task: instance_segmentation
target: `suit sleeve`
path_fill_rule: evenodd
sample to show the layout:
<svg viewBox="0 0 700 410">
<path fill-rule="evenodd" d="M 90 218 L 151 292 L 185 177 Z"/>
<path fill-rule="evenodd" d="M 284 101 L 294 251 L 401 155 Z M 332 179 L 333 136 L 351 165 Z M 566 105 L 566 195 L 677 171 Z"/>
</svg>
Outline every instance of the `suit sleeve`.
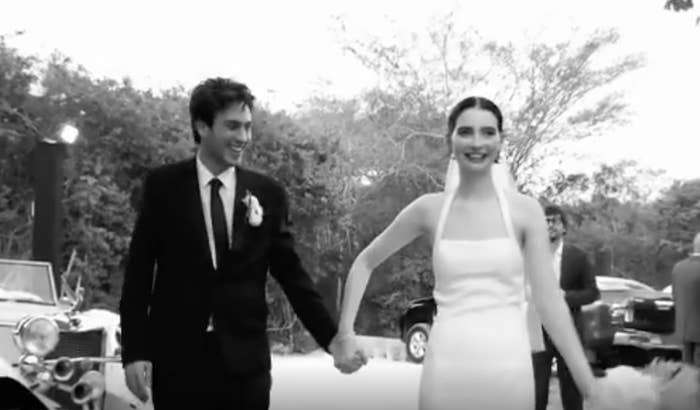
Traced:
<svg viewBox="0 0 700 410">
<path fill-rule="evenodd" d="M 132 234 L 119 307 L 121 316 L 122 340 L 122 361 L 124 366 L 132 362 L 140 360 L 149 360 L 148 335 L 148 310 L 150 302 L 156 257 L 157 243 L 157 218 L 153 176 L 149 175 L 144 181 L 136 222 Z"/>
<path fill-rule="evenodd" d="M 278 192 L 276 196 L 278 213 L 276 225 L 273 229 L 270 270 L 271 275 L 278 281 L 290 302 L 295 312 L 303 324 L 322 348 L 329 352 L 329 344 L 337 332 L 337 324 L 330 314 L 310 277 L 302 265 L 301 261 L 295 249 L 295 242 L 291 229 L 287 196 L 283 188 L 276 186 Z"/>
<path fill-rule="evenodd" d="M 685 310 L 683 307 L 684 288 L 680 277 L 681 263 L 677 263 L 672 270 L 672 295 L 674 302 L 674 336 L 678 342 L 683 342 L 683 330 L 686 318 L 685 317 Z"/>
<path fill-rule="evenodd" d="M 577 249 L 576 253 L 578 261 L 577 266 L 580 286 L 576 289 L 567 290 L 565 293 L 565 299 L 570 308 L 580 308 L 581 306 L 589 304 L 600 298 L 600 293 L 596 283 L 595 276 L 590 264 L 588 258 L 584 252 Z"/>
</svg>

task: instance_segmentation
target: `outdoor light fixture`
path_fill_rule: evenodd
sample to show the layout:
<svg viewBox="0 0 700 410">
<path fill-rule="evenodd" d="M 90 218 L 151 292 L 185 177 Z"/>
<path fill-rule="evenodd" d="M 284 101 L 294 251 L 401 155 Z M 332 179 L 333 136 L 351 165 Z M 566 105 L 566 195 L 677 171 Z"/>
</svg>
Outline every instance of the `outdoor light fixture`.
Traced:
<svg viewBox="0 0 700 410">
<path fill-rule="evenodd" d="M 70 145 L 76 142 L 79 135 L 79 131 L 72 123 L 66 122 L 61 125 L 58 130 L 54 135 L 48 136 L 43 138 L 42 141 L 43 142 L 51 144 L 57 144 L 57 143 Z"/>
<path fill-rule="evenodd" d="M 59 133 L 59 140 L 64 143 L 69 144 L 73 144 L 77 139 L 79 132 L 76 127 L 69 123 L 66 123 L 61 126 Z"/>
<path fill-rule="evenodd" d="M 62 285 L 60 278 L 62 273 L 61 258 L 61 246 L 63 234 L 63 186 L 65 178 L 64 162 L 70 151 L 70 146 L 76 142 L 79 136 L 79 130 L 72 122 L 66 121 L 43 138 L 37 142 L 33 152 L 34 196 L 32 205 L 33 213 L 33 218 L 32 260 L 51 262 L 56 288 L 59 293 Z"/>
</svg>

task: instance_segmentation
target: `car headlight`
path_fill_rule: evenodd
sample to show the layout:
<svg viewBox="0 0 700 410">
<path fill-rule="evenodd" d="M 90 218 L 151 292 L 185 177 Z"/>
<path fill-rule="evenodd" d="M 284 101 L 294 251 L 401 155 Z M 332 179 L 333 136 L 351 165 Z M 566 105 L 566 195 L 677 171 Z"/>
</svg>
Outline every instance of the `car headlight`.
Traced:
<svg viewBox="0 0 700 410">
<path fill-rule="evenodd" d="M 45 316 L 34 316 L 21 320 L 18 324 L 14 332 L 16 344 L 22 352 L 41 357 L 45 356 L 55 349 L 59 340 L 59 327 L 53 319 Z"/>
</svg>

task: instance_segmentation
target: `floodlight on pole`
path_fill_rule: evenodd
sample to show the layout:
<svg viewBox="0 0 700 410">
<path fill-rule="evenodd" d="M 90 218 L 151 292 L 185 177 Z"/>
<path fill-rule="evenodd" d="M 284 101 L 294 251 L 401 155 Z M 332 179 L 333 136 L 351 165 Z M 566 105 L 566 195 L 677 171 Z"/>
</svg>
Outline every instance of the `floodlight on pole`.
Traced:
<svg viewBox="0 0 700 410">
<path fill-rule="evenodd" d="M 76 127 L 69 123 L 64 123 L 61 127 L 58 134 L 60 142 L 67 144 L 73 144 L 77 139 L 79 135 L 79 131 Z"/>
<path fill-rule="evenodd" d="M 38 141 L 33 153 L 34 169 L 34 209 L 32 250 L 33 260 L 48 261 L 53 265 L 54 277 L 56 288 L 60 293 L 62 266 L 61 259 L 63 229 L 62 223 L 63 217 L 63 186 L 65 177 L 64 164 L 71 144 L 75 143 L 79 135 L 79 131 L 70 121 L 60 125 L 56 132 Z"/>
</svg>

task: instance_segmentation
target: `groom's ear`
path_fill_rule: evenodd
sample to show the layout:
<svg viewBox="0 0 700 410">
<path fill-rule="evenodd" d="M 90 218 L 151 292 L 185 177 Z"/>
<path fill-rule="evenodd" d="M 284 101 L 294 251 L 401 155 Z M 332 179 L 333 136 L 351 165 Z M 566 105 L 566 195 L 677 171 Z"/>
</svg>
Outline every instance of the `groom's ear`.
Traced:
<svg viewBox="0 0 700 410">
<path fill-rule="evenodd" d="M 203 120 L 196 120 L 194 124 L 196 130 L 199 135 L 201 141 L 202 136 L 207 135 L 209 134 L 210 128 Z"/>
</svg>

